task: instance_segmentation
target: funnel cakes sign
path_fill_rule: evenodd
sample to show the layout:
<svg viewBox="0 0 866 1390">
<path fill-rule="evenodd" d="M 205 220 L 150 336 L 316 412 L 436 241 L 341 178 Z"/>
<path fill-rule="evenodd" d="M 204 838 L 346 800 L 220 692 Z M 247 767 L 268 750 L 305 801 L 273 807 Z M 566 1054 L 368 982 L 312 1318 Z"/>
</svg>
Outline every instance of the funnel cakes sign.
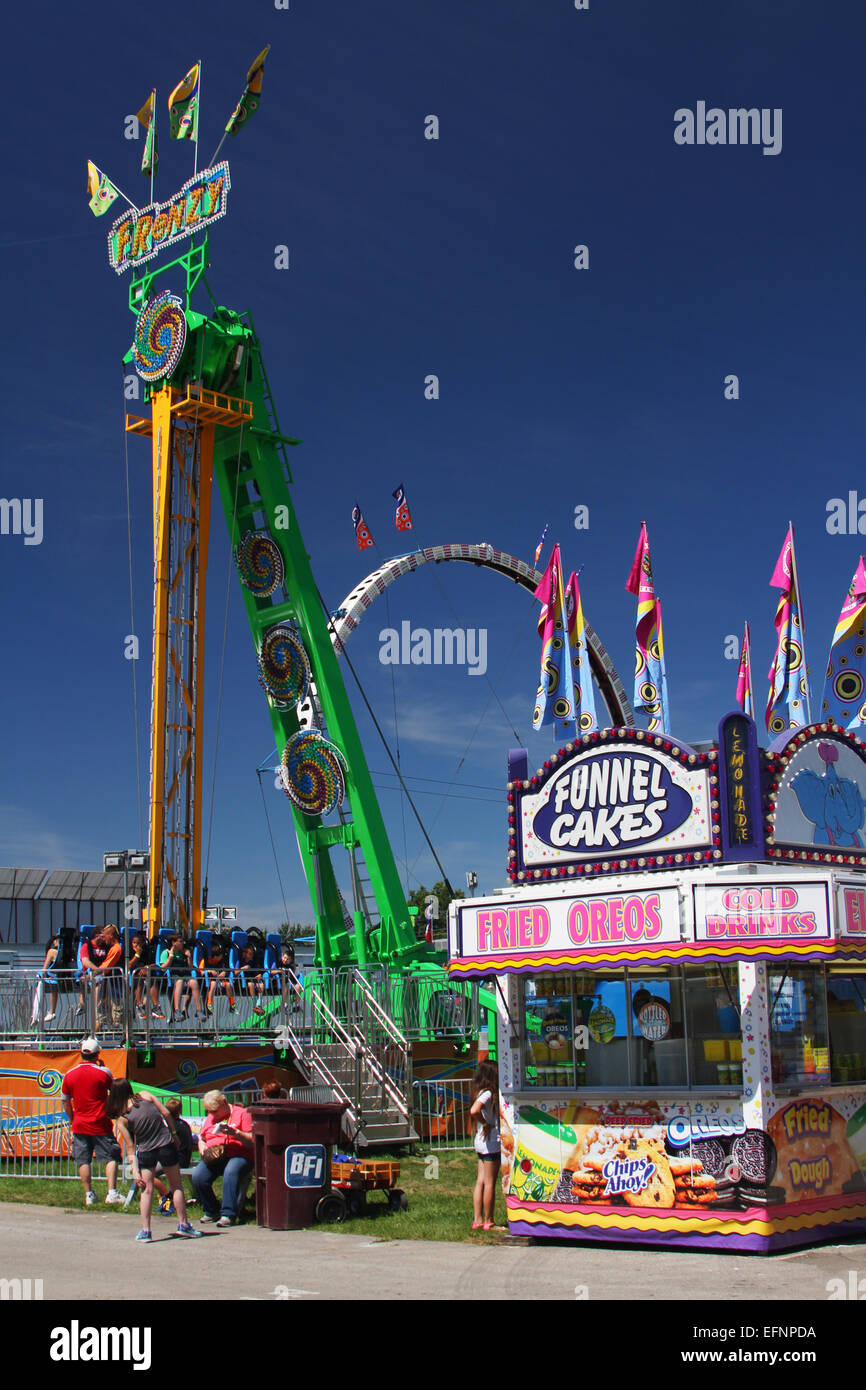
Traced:
<svg viewBox="0 0 866 1390">
<path fill-rule="evenodd" d="M 678 744 L 635 730 L 622 730 L 589 737 L 554 756 L 535 777 L 527 778 L 519 753 L 511 756 L 509 772 L 510 872 L 516 880 L 582 873 L 599 861 L 619 871 L 669 867 L 711 861 L 718 804 L 714 762 Z"/>
</svg>

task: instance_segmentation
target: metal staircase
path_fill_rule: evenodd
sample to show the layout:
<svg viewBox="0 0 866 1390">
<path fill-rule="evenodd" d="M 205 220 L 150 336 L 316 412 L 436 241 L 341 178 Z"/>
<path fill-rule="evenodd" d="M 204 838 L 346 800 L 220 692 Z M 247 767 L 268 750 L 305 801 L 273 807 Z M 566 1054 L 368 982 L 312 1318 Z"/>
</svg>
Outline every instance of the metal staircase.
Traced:
<svg viewBox="0 0 866 1390">
<path fill-rule="evenodd" d="M 345 1001 L 345 1019 L 340 1020 L 318 991 L 307 986 L 304 992 L 304 1021 L 286 1027 L 286 1039 L 301 1063 L 311 1086 L 327 1089 L 348 1106 L 344 1121 L 345 1138 L 359 1150 L 415 1143 L 419 1137 L 412 1123 L 412 1046 L 378 1004 L 360 972 L 351 971 Z M 299 992 L 303 987 L 292 975 L 289 984 Z"/>
</svg>

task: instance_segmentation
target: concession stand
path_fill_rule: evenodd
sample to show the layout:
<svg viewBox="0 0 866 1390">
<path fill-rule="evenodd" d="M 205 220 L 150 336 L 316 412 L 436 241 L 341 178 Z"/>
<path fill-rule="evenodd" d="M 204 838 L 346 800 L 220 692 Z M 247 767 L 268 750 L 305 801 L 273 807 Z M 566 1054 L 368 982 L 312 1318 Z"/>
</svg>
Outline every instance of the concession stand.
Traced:
<svg viewBox="0 0 866 1390">
<path fill-rule="evenodd" d="M 607 729 L 571 742 L 533 773 L 524 749 L 508 756 L 509 887 L 487 898 L 454 901 L 449 911 L 449 969 L 455 978 L 496 979 L 503 1152 L 502 1177 L 512 1234 L 766 1252 L 866 1232 L 866 744 L 830 723 L 789 731 L 765 750 L 758 747 L 755 723 L 738 710 L 721 720 L 717 744 L 696 746 L 634 728 Z"/>
</svg>

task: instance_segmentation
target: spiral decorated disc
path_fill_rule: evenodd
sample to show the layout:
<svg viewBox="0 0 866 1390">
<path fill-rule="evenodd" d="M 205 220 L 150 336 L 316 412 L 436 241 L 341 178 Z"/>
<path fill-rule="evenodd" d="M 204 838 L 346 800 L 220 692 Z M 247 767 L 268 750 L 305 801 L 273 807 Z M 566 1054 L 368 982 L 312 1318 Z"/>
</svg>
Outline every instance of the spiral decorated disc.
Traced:
<svg viewBox="0 0 866 1390">
<path fill-rule="evenodd" d="M 345 765 L 341 751 L 315 731 L 299 731 L 288 739 L 281 758 L 281 775 L 284 788 L 295 806 L 309 815 L 327 815 L 342 803 L 345 793 Z"/>
<path fill-rule="evenodd" d="M 285 572 L 282 554 L 274 541 L 268 536 L 251 531 L 245 534 L 235 550 L 235 560 L 241 581 L 247 589 L 258 597 L 266 597 L 272 594 L 283 582 Z"/>
<path fill-rule="evenodd" d="M 137 318 L 133 350 L 136 370 L 143 380 L 150 382 L 169 377 L 178 365 L 186 340 L 186 321 L 182 301 L 170 292 L 165 291 L 149 299 Z"/>
<path fill-rule="evenodd" d="M 265 632 L 259 653 L 259 663 L 262 683 L 268 695 L 276 702 L 283 705 L 292 706 L 303 700 L 307 693 L 311 676 L 309 661 L 301 639 L 293 629 L 286 625 L 278 625 Z"/>
</svg>

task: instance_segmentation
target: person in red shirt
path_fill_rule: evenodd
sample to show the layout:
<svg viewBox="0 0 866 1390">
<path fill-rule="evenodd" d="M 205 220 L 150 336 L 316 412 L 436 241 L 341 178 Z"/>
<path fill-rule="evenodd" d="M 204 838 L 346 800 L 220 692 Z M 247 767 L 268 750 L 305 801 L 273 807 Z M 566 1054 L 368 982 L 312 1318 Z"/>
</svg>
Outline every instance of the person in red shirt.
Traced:
<svg viewBox="0 0 866 1390">
<path fill-rule="evenodd" d="M 71 1122 L 74 1157 L 85 1194 L 85 1205 L 94 1206 L 97 1200 L 91 1184 L 93 1158 L 105 1163 L 105 1172 L 109 1190 L 105 1200 L 107 1204 L 123 1203 L 123 1198 L 116 1188 L 117 1169 L 121 1151 L 114 1137 L 112 1124 L 106 1113 L 106 1100 L 114 1077 L 100 1059 L 100 1045 L 95 1037 L 86 1037 L 81 1044 L 81 1061 L 64 1075 L 62 1086 L 63 1106 Z"/>
<path fill-rule="evenodd" d="M 253 1167 L 252 1118 L 248 1110 L 238 1105 L 230 1105 L 224 1094 L 218 1091 L 210 1091 L 204 1095 L 202 1102 L 206 1115 L 199 1137 L 201 1160 L 193 1172 L 191 1181 L 203 1211 L 201 1223 L 212 1222 L 221 1227 L 235 1226 L 247 1178 Z M 222 1173 L 223 1179 L 221 1211 L 213 1189 L 214 1179 Z"/>
</svg>

